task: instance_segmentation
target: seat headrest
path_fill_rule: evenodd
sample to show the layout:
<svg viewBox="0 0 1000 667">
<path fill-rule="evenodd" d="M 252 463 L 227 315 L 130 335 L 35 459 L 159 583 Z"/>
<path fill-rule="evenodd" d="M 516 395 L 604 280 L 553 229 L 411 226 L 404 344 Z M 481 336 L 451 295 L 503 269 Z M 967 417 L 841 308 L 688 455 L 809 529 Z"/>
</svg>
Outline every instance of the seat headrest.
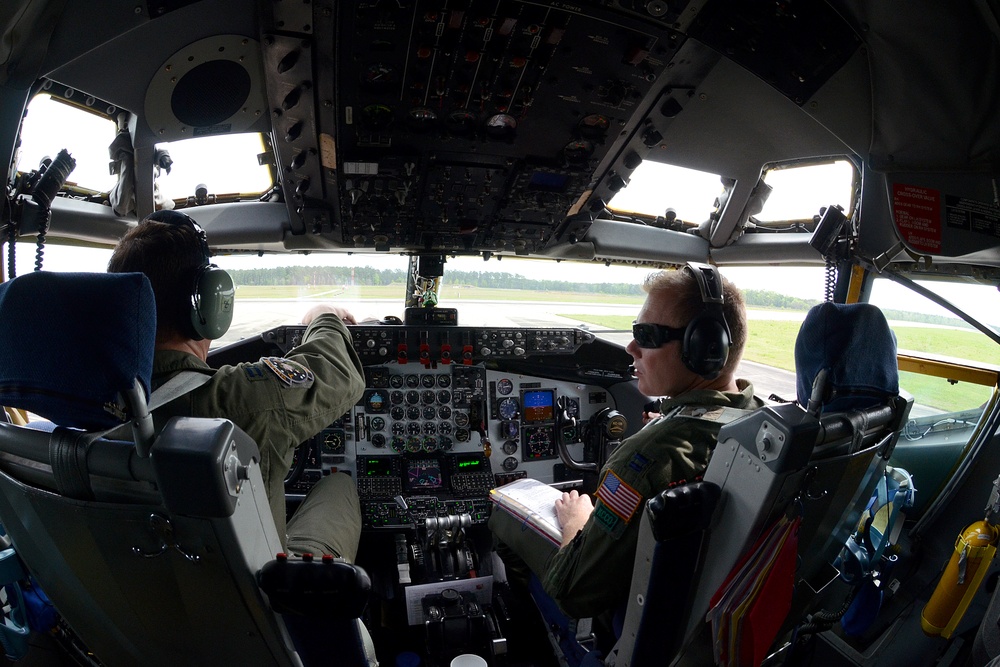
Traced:
<svg viewBox="0 0 1000 667">
<path fill-rule="evenodd" d="M 827 387 L 822 400 L 822 413 L 868 408 L 884 402 L 899 393 L 895 337 L 881 311 L 871 304 L 863 303 L 845 305 L 826 302 L 812 307 L 804 320 L 795 343 L 795 356 L 797 379 L 797 397 L 800 405 L 807 407 L 816 375 L 825 368 L 828 372 Z"/>
<path fill-rule="evenodd" d="M 59 425 L 94 430 L 110 428 L 126 421 L 125 406 L 119 393 L 130 390 L 138 377 L 147 398 L 149 394 L 156 325 L 154 296 L 148 279 L 141 273 L 110 274 L 33 272 L 0 284 L 0 404 L 30 411 Z"/>
</svg>

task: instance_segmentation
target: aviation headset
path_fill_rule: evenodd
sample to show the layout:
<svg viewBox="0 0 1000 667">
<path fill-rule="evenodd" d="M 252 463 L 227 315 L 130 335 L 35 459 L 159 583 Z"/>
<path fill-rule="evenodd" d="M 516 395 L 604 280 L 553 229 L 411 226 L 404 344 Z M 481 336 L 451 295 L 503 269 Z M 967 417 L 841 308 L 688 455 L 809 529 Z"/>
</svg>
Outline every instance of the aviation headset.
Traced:
<svg viewBox="0 0 1000 667">
<path fill-rule="evenodd" d="M 722 278 L 716 267 L 705 263 L 688 262 L 684 268 L 691 271 L 697 281 L 703 304 L 702 311 L 691 320 L 686 327 L 683 336 L 682 361 L 689 370 L 707 379 L 713 379 L 719 375 L 727 360 L 732 343 L 730 330 L 723 311 L 724 299 L 724 290 Z"/>
<path fill-rule="evenodd" d="M 171 210 L 159 210 L 146 217 L 145 221 L 153 221 L 190 228 L 198 235 L 203 258 L 193 277 L 189 297 L 181 307 L 190 313 L 187 335 L 196 340 L 221 338 L 232 324 L 235 290 L 233 280 L 229 274 L 212 263 L 206 233 L 195 221 L 186 214 Z"/>
</svg>

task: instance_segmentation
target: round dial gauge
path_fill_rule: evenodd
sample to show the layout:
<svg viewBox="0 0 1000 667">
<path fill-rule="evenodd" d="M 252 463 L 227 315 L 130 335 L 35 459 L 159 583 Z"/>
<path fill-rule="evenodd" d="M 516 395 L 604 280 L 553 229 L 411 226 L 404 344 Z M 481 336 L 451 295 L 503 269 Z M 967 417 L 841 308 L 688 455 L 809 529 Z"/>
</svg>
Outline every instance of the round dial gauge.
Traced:
<svg viewBox="0 0 1000 667">
<path fill-rule="evenodd" d="M 518 436 L 519 429 L 517 421 L 507 421 L 501 423 L 501 435 L 506 438 L 512 439 L 516 439 Z"/>
<path fill-rule="evenodd" d="M 400 406 L 395 406 L 390 409 L 390 415 L 393 420 L 402 420 L 405 415 L 404 409 Z"/>
<path fill-rule="evenodd" d="M 391 375 L 389 380 L 390 386 L 397 389 L 403 387 L 404 383 L 404 377 L 401 375 Z"/>
<path fill-rule="evenodd" d="M 386 444 L 386 440 L 385 436 L 379 433 L 377 433 L 372 436 L 371 441 L 372 445 L 377 448 L 384 448 Z"/>
<path fill-rule="evenodd" d="M 368 397 L 366 403 L 367 409 L 372 412 L 381 412 L 385 409 L 386 397 L 381 391 L 373 391 Z"/>
<path fill-rule="evenodd" d="M 515 470 L 518 466 L 518 462 L 516 458 L 512 457 L 507 457 L 501 464 L 504 470 L 509 472 Z"/>
<path fill-rule="evenodd" d="M 497 390 L 499 394 L 506 396 L 510 394 L 513 390 L 514 386 L 512 381 L 507 378 L 502 378 L 497 384 Z"/>
<path fill-rule="evenodd" d="M 449 387 L 451 384 L 451 377 L 445 374 L 441 374 L 437 376 L 437 382 L 440 387 L 445 388 Z"/>
<path fill-rule="evenodd" d="M 463 412 L 455 412 L 454 415 L 454 421 L 456 425 L 460 427 L 465 427 L 469 425 L 470 419 L 468 414 Z"/>
<path fill-rule="evenodd" d="M 374 431 L 382 431 L 385 427 L 385 420 L 381 417 L 373 417 L 370 423 L 370 428 Z"/>
<path fill-rule="evenodd" d="M 436 383 L 435 376 L 432 374 L 426 374 L 421 377 L 421 383 L 423 387 L 428 388 L 433 388 Z"/>
<path fill-rule="evenodd" d="M 504 454 L 511 455 L 517 452 L 518 446 L 517 442 L 513 440 L 506 440 L 502 446 L 502 450 Z"/>
<path fill-rule="evenodd" d="M 402 403 L 404 399 L 404 393 L 398 390 L 390 391 L 390 402 L 394 405 L 398 405 Z"/>
<path fill-rule="evenodd" d="M 447 405 L 443 405 L 438 408 L 438 415 L 440 419 L 445 420 L 451 419 L 452 412 L 451 408 Z"/>
<path fill-rule="evenodd" d="M 466 428 L 458 428 L 455 433 L 455 439 L 459 442 L 467 442 L 470 438 L 470 431 Z"/>
<path fill-rule="evenodd" d="M 417 388 L 420 384 L 420 379 L 418 375 L 414 374 L 410 374 L 405 377 L 405 385 L 410 388 Z"/>
<path fill-rule="evenodd" d="M 518 403 L 516 399 L 511 397 L 507 397 L 500 401 L 498 405 L 498 410 L 501 420 L 512 420 L 518 415 Z"/>
<path fill-rule="evenodd" d="M 453 425 L 449 422 L 445 421 L 438 424 L 438 432 L 443 435 L 450 435 L 453 430 Z"/>
<path fill-rule="evenodd" d="M 446 452 L 451 450 L 453 446 L 452 438 L 444 436 L 439 436 L 439 446 L 440 450 Z"/>
<path fill-rule="evenodd" d="M 434 406 L 427 406 L 422 409 L 422 416 L 425 420 L 429 420 L 434 419 L 436 415 L 436 411 Z"/>
</svg>

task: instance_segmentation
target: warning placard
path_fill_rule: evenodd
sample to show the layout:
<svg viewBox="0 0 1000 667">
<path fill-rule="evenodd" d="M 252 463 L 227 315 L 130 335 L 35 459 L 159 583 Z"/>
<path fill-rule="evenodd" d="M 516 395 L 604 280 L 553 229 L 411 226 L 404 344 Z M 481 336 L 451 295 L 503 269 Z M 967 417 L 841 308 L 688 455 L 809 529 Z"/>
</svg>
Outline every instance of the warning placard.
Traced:
<svg viewBox="0 0 1000 667">
<path fill-rule="evenodd" d="M 947 226 L 951 228 L 960 229 L 1000 238 L 1000 209 L 997 205 L 949 195 L 945 197 Z"/>
<path fill-rule="evenodd" d="M 939 253 L 941 249 L 941 200 L 940 191 L 933 189 L 895 183 L 893 187 L 893 210 L 895 223 L 904 243 L 918 251 L 930 253 Z"/>
</svg>

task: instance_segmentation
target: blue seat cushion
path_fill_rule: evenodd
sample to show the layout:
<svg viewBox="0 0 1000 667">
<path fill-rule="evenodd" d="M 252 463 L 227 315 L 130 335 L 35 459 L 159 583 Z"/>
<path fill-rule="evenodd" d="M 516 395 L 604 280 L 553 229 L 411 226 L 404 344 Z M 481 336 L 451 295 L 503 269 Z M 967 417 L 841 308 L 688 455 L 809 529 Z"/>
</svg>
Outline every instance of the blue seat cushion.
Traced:
<svg viewBox="0 0 1000 667">
<path fill-rule="evenodd" d="M 896 339 L 880 309 L 868 303 L 844 304 L 825 302 L 812 308 L 804 320 L 795 344 L 798 403 L 805 407 L 808 403 L 815 378 L 822 369 L 828 369 L 827 388 L 822 404 L 822 412 L 829 412 L 862 409 L 874 406 L 898 394 L 898 364 L 896 354 Z"/>
<path fill-rule="evenodd" d="M 148 399 L 156 324 L 154 295 L 148 281 L 142 273 L 111 274 L 34 272 L 16 278 L 0 285 L 0 404 L 30 411 L 59 425 L 92 430 L 111 428 L 127 420 L 120 392 L 128 390 L 138 378 Z"/>
</svg>

